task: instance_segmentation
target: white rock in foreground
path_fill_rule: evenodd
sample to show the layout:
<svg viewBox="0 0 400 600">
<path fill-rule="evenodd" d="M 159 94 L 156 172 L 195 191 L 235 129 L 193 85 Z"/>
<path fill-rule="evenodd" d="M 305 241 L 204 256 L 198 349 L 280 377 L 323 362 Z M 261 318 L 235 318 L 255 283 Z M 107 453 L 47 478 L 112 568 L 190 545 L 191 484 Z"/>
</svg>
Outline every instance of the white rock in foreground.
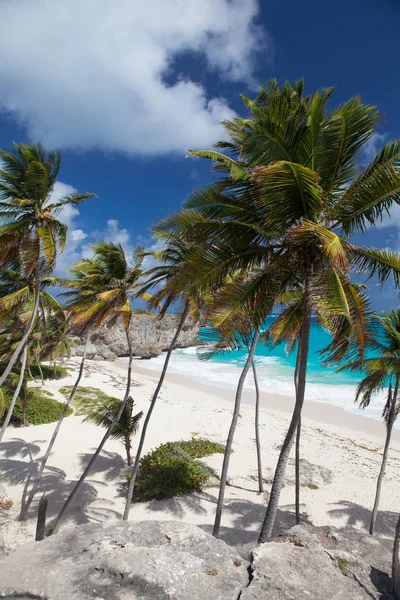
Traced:
<svg viewBox="0 0 400 600">
<path fill-rule="evenodd" d="M 106 600 L 189 600 L 197 598 L 207 600 L 236 600 L 248 581 L 247 563 L 240 558 L 235 550 L 196 527 L 188 524 L 172 522 L 147 521 L 139 523 L 114 523 L 110 525 L 89 524 L 66 530 L 41 542 L 30 543 L 18 549 L 8 557 L 0 561 L 0 598 L 33 598 L 51 600 L 85 600 L 89 599 Z"/>
</svg>

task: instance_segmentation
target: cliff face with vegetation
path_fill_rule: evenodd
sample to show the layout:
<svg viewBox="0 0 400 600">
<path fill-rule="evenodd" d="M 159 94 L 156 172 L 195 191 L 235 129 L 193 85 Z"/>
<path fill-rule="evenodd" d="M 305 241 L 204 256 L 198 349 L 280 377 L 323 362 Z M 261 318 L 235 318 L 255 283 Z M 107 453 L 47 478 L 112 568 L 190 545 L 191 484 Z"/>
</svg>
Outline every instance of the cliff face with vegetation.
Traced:
<svg viewBox="0 0 400 600">
<path fill-rule="evenodd" d="M 146 358 L 156 356 L 169 347 L 179 322 L 180 315 L 166 315 L 162 320 L 152 315 L 135 315 L 131 320 L 130 335 L 134 355 Z M 128 346 L 124 329 L 120 322 L 112 326 L 104 326 L 93 334 L 88 349 L 88 358 L 109 359 L 128 355 Z M 177 347 L 188 347 L 198 344 L 199 327 L 187 318 L 180 334 Z M 83 350 L 83 340 L 80 340 L 73 352 L 79 356 Z"/>
</svg>

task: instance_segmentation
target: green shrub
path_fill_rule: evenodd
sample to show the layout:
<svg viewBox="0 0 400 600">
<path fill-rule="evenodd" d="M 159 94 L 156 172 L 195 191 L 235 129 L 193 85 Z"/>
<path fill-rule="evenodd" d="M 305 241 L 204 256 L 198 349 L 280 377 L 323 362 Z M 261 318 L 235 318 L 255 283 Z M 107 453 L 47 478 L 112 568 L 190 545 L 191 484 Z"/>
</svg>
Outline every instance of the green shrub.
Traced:
<svg viewBox="0 0 400 600">
<path fill-rule="evenodd" d="M 107 395 L 98 388 L 88 387 L 79 387 L 76 392 L 73 401 L 74 410 L 76 415 L 82 416 L 86 416 L 98 410 L 104 406 L 108 406 L 112 403 L 118 401 L 117 399 Z M 59 390 L 67 399 L 72 390 L 72 386 L 62 386 Z"/>
<path fill-rule="evenodd" d="M 140 467 L 135 487 L 133 502 L 141 502 L 155 499 L 159 500 L 200 491 L 205 487 L 210 477 L 217 477 L 216 471 L 195 458 L 202 457 L 218 452 L 224 452 L 224 447 L 208 440 L 193 439 L 189 441 L 170 442 L 163 444 L 143 457 L 140 462 Z"/>
<path fill-rule="evenodd" d="M 49 392 L 29 389 L 28 393 L 22 401 L 19 397 L 15 405 L 11 422 L 17 425 L 22 424 L 23 418 L 23 401 L 27 402 L 26 418 L 29 424 L 34 425 L 38 425 L 58 421 L 63 409 L 63 404 L 53 399 Z M 12 394 L 6 393 L 5 398 L 5 410 L 7 411 L 11 402 Z M 66 416 L 72 415 L 72 409 L 69 408 Z"/>
<path fill-rule="evenodd" d="M 41 367 L 43 374 L 44 379 L 47 380 L 61 379 L 67 376 L 71 369 L 60 365 L 56 365 L 56 371 L 54 371 L 54 366 L 50 364 L 41 364 Z M 32 376 L 36 379 L 40 379 L 41 376 L 37 365 L 31 365 L 30 369 Z"/>
</svg>

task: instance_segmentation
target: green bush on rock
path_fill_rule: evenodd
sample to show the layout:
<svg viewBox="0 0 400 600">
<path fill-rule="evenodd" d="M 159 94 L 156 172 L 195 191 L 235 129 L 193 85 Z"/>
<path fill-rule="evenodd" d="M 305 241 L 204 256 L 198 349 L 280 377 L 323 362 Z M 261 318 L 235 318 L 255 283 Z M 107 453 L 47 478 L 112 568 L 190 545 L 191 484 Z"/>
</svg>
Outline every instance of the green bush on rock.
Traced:
<svg viewBox="0 0 400 600">
<path fill-rule="evenodd" d="M 159 500 L 200 491 L 206 486 L 209 479 L 218 477 L 216 471 L 204 463 L 195 459 L 217 453 L 224 453 L 224 447 L 220 444 L 206 440 L 193 438 L 189 441 L 170 442 L 163 444 L 143 457 L 141 461 L 133 498 L 133 502 L 142 502 L 154 499 Z"/>
</svg>

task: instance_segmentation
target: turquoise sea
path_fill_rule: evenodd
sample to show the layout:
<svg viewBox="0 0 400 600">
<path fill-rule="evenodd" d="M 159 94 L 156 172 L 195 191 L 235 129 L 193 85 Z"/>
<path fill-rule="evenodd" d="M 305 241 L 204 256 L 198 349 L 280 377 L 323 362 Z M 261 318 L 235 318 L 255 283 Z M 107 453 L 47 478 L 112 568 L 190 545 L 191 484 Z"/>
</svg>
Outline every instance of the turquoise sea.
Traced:
<svg viewBox="0 0 400 600">
<path fill-rule="evenodd" d="M 329 343 L 329 335 L 314 322 L 311 331 L 306 397 L 312 400 L 334 404 L 354 413 L 361 413 L 380 420 L 384 403 L 384 394 L 375 399 L 367 409 L 362 412 L 354 402 L 356 386 L 361 379 L 360 375 L 348 372 L 337 372 L 334 366 L 323 366 L 318 352 Z M 203 348 L 192 347 L 174 351 L 170 363 L 170 370 L 206 384 L 223 387 L 234 388 L 246 359 L 247 351 L 243 349 L 217 355 L 206 361 L 198 359 Z M 261 341 L 257 347 L 255 356 L 260 386 L 263 391 L 293 396 L 293 377 L 296 354 L 287 355 L 283 344 L 272 349 Z M 148 368 L 160 370 L 165 358 L 161 356 L 147 361 L 141 361 L 140 365 Z M 244 385 L 249 388 L 253 388 L 251 370 Z M 209 331 L 203 330 L 200 337 L 210 341 Z M 266 320 L 265 329 L 270 324 L 270 320 Z"/>
</svg>

